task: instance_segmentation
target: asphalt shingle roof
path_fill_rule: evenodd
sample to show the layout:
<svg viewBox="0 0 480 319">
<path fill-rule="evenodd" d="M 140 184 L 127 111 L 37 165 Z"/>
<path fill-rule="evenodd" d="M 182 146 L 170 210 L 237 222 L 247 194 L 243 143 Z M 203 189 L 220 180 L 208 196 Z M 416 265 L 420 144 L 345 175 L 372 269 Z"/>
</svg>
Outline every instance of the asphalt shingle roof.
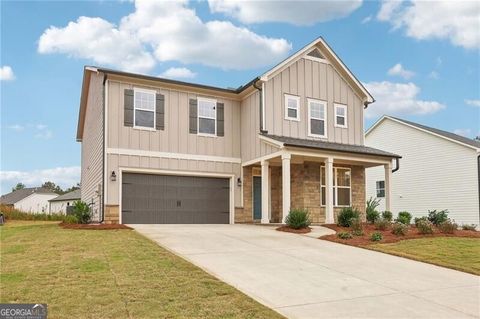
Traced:
<svg viewBox="0 0 480 319">
<path fill-rule="evenodd" d="M 26 188 L 14 191 L 10 193 L 1 196 L 0 198 L 0 202 L 1 204 L 12 205 L 25 198 L 35 193 L 50 194 L 56 194 L 49 189 L 40 187 L 33 187 L 31 188 Z"/>
<path fill-rule="evenodd" d="M 286 146 L 302 147 L 332 151 L 351 153 L 370 155 L 382 156 L 396 158 L 401 158 L 401 156 L 396 154 L 377 149 L 370 147 L 359 145 L 344 144 L 338 143 L 329 142 L 318 140 L 311 140 L 288 137 L 283 136 L 279 136 L 267 134 L 262 135 L 283 143 Z"/>
<path fill-rule="evenodd" d="M 79 189 L 59 196 L 48 201 L 51 202 L 59 201 L 74 200 L 79 200 L 81 197 L 81 190 Z"/>
</svg>

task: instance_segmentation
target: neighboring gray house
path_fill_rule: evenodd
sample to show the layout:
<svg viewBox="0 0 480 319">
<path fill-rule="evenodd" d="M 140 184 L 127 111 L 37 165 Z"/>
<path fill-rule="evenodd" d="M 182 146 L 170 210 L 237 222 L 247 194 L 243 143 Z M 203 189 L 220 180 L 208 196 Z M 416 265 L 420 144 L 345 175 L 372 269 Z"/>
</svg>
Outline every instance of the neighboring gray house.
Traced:
<svg viewBox="0 0 480 319">
<path fill-rule="evenodd" d="M 448 132 L 391 116 L 384 116 L 375 123 L 366 133 L 365 142 L 368 146 L 381 148 L 402 155 L 401 168 L 392 175 L 392 186 L 391 209 L 395 214 L 401 211 L 409 211 L 416 217 L 425 216 L 429 210 L 438 210 L 449 209 L 450 217 L 460 224 L 473 224 L 480 225 L 479 215 L 480 142 Z M 367 172 L 367 199 L 371 196 L 380 198 L 380 210 L 385 210 L 384 172 L 376 168 L 369 168 Z"/>
<path fill-rule="evenodd" d="M 308 208 L 314 223 L 332 223 L 342 207 L 354 206 L 365 212 L 365 167 L 381 166 L 387 177 L 391 175 L 392 162 L 398 155 L 364 146 L 364 109 L 375 100 L 321 37 L 320 37 L 268 71 L 236 89 L 226 89 L 95 67 L 85 67 L 82 87 L 77 134 L 77 140 L 82 143 L 81 198 L 91 205 L 95 220 L 113 223 L 192 223 L 283 222 L 290 208 Z"/>
<path fill-rule="evenodd" d="M 0 196 L 0 204 L 11 206 L 20 211 L 30 213 L 48 213 L 49 205 L 49 200 L 58 196 L 59 195 L 48 189 L 40 187 L 34 187 L 30 188 L 26 188 L 14 191 L 10 193 Z"/>
<path fill-rule="evenodd" d="M 79 189 L 59 196 L 49 200 L 49 212 L 52 213 L 66 213 L 69 206 L 73 206 L 73 203 L 76 201 L 81 200 L 81 190 Z"/>
</svg>

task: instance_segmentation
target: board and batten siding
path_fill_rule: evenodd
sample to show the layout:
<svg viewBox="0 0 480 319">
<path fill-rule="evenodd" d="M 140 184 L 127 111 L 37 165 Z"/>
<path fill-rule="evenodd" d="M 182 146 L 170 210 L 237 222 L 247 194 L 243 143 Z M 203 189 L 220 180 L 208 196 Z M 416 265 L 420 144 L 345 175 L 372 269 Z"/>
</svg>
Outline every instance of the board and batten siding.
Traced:
<svg viewBox="0 0 480 319">
<path fill-rule="evenodd" d="M 269 144 L 263 142 L 259 139 L 260 127 L 260 93 L 256 91 L 242 100 L 241 105 L 241 140 L 242 162 L 244 162 L 264 156 L 278 151 L 279 149 Z"/>
<path fill-rule="evenodd" d="M 81 163 L 82 167 L 81 174 L 81 200 L 91 205 L 94 220 L 100 219 L 101 207 L 102 181 L 103 167 L 103 75 L 92 73 L 91 76 L 87 102 L 83 134 L 81 148 Z"/>
<path fill-rule="evenodd" d="M 391 120 L 387 118 L 369 133 L 366 137 L 366 145 L 401 155 L 400 164 L 400 169 L 392 174 L 392 211 L 395 215 L 400 211 L 408 211 L 415 217 L 427 216 L 428 210 L 438 210 L 449 209 L 449 217 L 461 224 L 479 224 L 479 197 L 477 163 L 477 154 L 475 150 Z M 366 198 L 376 197 L 376 181 L 384 180 L 384 167 L 366 168 Z M 384 199 L 381 199 L 379 210 L 384 210 L 385 206 Z"/>
<path fill-rule="evenodd" d="M 309 98 L 327 101 L 327 141 L 338 143 L 364 145 L 363 133 L 364 129 L 363 112 L 363 103 L 358 95 L 334 68 L 331 64 L 324 63 L 302 58 L 265 83 L 266 130 L 271 134 L 275 135 L 306 139 L 315 139 L 309 136 L 308 127 L 308 108 L 307 99 Z M 300 96 L 300 121 L 285 120 L 285 94 Z M 334 103 L 347 104 L 347 128 L 339 128 L 334 126 Z"/>
<path fill-rule="evenodd" d="M 107 149 L 116 149 L 134 151 L 160 152 L 165 153 L 209 156 L 218 158 L 214 161 L 171 158 L 167 158 L 154 155 L 150 156 L 136 155 L 108 154 L 107 159 L 108 172 L 114 171 L 119 173 L 119 167 L 150 170 L 187 171 L 217 174 L 231 174 L 240 177 L 241 164 L 228 161 L 223 162 L 220 158 L 238 159 L 239 162 L 241 156 L 240 145 L 240 102 L 222 97 L 200 94 L 155 86 L 137 85 L 133 83 L 114 80 L 108 80 L 108 120 Z M 124 89 L 140 88 L 152 90 L 165 96 L 165 124 L 163 130 L 145 130 L 124 126 Z M 189 100 L 198 97 L 216 99 L 218 103 L 224 103 L 224 136 L 217 136 L 213 137 L 201 136 L 189 132 Z M 118 183 L 107 180 L 107 205 L 119 205 L 119 195 Z M 239 187 L 235 186 L 235 205 L 241 207 Z"/>
</svg>

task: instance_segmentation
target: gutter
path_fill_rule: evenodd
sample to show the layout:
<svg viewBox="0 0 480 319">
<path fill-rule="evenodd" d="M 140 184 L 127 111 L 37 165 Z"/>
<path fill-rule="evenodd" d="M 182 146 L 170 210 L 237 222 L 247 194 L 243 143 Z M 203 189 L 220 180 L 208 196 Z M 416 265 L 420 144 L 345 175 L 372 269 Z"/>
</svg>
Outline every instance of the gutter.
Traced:
<svg viewBox="0 0 480 319">
<path fill-rule="evenodd" d="M 372 99 L 372 102 L 365 101 L 364 104 L 364 109 L 367 109 L 370 103 L 371 104 L 376 102 L 375 98 L 372 97 L 373 101 Z"/>
</svg>

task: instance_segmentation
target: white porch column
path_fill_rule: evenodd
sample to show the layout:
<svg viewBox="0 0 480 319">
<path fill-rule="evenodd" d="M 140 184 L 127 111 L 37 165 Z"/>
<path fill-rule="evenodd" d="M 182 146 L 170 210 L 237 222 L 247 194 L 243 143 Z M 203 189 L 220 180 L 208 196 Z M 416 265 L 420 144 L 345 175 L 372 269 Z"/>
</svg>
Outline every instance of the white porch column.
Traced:
<svg viewBox="0 0 480 319">
<path fill-rule="evenodd" d="M 269 161 L 261 160 L 261 184 L 262 200 L 261 205 L 262 209 L 261 216 L 261 223 L 266 224 L 270 222 L 269 218 L 270 214 L 269 211 L 270 206 L 269 204 L 270 182 L 269 165 Z"/>
<path fill-rule="evenodd" d="M 326 202 L 325 211 L 326 215 L 325 223 L 330 224 L 334 223 L 334 216 L 333 193 L 333 180 L 334 176 L 333 165 L 333 158 L 330 157 L 325 160 L 325 179 L 326 185 L 325 190 Z"/>
<path fill-rule="evenodd" d="M 385 173 L 385 208 L 387 211 L 391 211 L 391 201 L 392 193 L 391 188 L 392 168 L 392 167 L 391 163 L 384 165 Z"/>
<path fill-rule="evenodd" d="M 291 155 L 288 153 L 284 153 L 282 156 L 282 222 L 285 223 L 285 220 L 290 210 L 291 201 L 290 196 L 291 192 L 290 191 L 291 184 L 290 183 L 290 163 Z"/>
</svg>

